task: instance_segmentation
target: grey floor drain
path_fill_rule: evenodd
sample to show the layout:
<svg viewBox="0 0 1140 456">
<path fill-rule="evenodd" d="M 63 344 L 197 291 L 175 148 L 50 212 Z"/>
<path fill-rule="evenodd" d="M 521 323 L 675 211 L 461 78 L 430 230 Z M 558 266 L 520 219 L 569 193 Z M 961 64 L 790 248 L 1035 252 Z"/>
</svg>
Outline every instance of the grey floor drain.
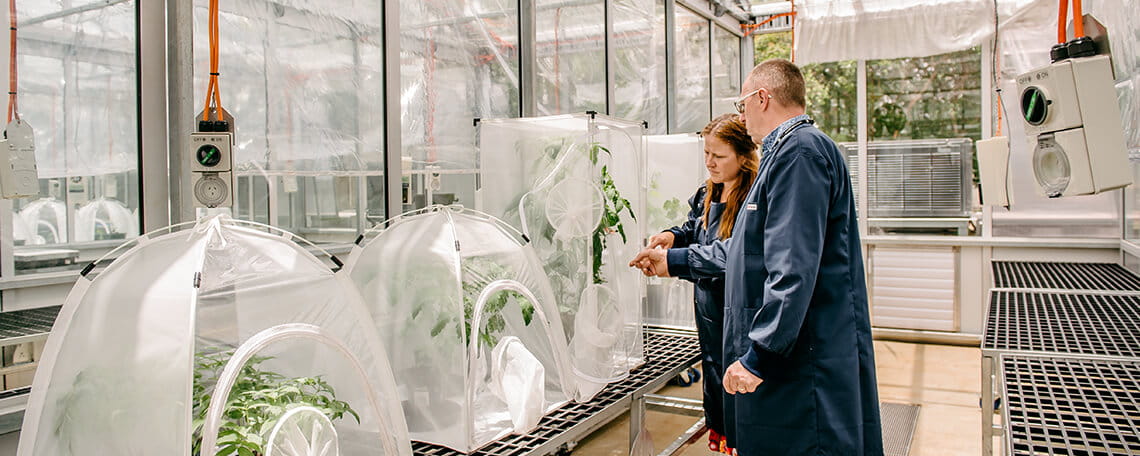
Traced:
<svg viewBox="0 0 1140 456">
<path fill-rule="evenodd" d="M 910 449 L 919 413 L 919 406 L 915 405 L 883 402 L 880 406 L 883 431 L 884 456 L 907 456 Z"/>
</svg>

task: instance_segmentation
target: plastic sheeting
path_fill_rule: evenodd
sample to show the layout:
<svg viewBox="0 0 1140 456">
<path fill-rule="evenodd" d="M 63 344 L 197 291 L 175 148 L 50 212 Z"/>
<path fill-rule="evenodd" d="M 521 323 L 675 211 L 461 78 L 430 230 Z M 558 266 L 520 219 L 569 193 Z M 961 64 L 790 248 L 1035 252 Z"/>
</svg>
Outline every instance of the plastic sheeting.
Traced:
<svg viewBox="0 0 1140 456">
<path fill-rule="evenodd" d="M 640 249 L 645 231 L 644 160 L 643 125 L 598 115 L 566 115 L 535 118 L 485 120 L 479 123 L 481 186 L 478 197 L 480 208 L 522 229 L 531 241 L 550 279 L 570 342 L 575 371 L 584 382 L 578 396 L 591 397 L 608 382 L 619 380 L 644 361 L 641 329 L 644 282 L 639 272 L 626 266 Z M 619 222 L 602 231 L 603 204 L 608 204 Z M 618 208 L 613 200 L 628 200 L 628 208 Z M 608 173 L 612 186 L 604 184 Z"/>
<path fill-rule="evenodd" d="M 653 235 L 673 226 L 679 226 L 686 221 L 690 209 L 688 201 L 707 178 L 703 155 L 704 149 L 703 140 L 698 134 L 680 134 L 676 135 L 652 135 L 646 137 L 647 150 L 648 186 L 646 208 L 647 235 Z M 650 278 L 647 287 L 647 307 L 644 319 L 646 324 L 696 329 L 693 311 L 694 289 L 690 282 L 674 279 Z"/>
<path fill-rule="evenodd" d="M 88 176 L 126 172 L 137 168 L 138 143 L 135 1 L 82 1 L 41 0 L 18 2 L 19 98 L 20 114 L 35 130 L 37 168 L 40 179 L 77 176 Z M 48 16 L 66 11 L 70 13 L 56 19 Z"/>
<path fill-rule="evenodd" d="M 127 454 L 189 454 L 193 439 L 191 418 L 206 408 L 218 376 L 217 366 L 262 330 L 299 322 L 330 333 L 345 350 L 333 353 L 311 343 L 290 343 L 280 351 L 254 352 L 273 357 L 260 359 L 259 374 L 247 372 L 259 387 L 245 390 L 244 404 L 258 403 L 257 392 L 310 383 L 318 375 L 327 389 L 319 395 L 341 401 L 357 415 L 332 416 L 342 455 L 412 455 L 390 368 L 361 301 L 351 286 L 283 232 L 266 233 L 267 228 L 212 217 L 187 230 L 141 236 L 111 264 L 81 276 L 67 299 L 46 344 L 24 418 L 18 455 Z M 274 404 L 283 408 L 328 405 L 283 400 Z M 283 416 L 267 412 L 262 421 L 271 424 Z"/>
<path fill-rule="evenodd" d="M 635 121 L 646 120 L 651 133 L 663 133 L 667 132 L 666 105 L 666 63 L 664 2 L 657 0 L 615 0 L 612 4 L 615 34 L 611 39 L 611 46 L 615 47 L 614 87 L 615 105 L 615 117 Z"/>
<path fill-rule="evenodd" d="M 15 235 L 15 239 L 23 239 L 26 245 L 60 244 L 68 242 L 67 209 L 64 203 L 54 198 L 40 198 L 30 203 L 17 213 L 15 219 L 21 220 L 25 229 L 23 238 Z"/>
<path fill-rule="evenodd" d="M 383 171 L 383 129 L 374 127 L 384 122 L 383 99 L 382 11 L 380 3 L 355 0 L 243 0 L 221 3 L 220 24 L 220 77 L 222 105 L 235 117 L 235 167 L 239 173 L 281 172 L 306 174 Z M 194 73 L 194 114 L 202 111 L 209 69 L 207 0 L 195 0 Z"/>
<path fill-rule="evenodd" d="M 700 131 L 711 118 L 710 109 L 710 60 L 709 21 L 684 7 L 677 7 L 675 11 L 675 33 L 674 56 L 676 62 L 684 62 L 684 71 L 677 71 L 677 80 L 674 85 L 677 110 L 675 116 L 675 128 L 669 131 L 679 133 Z"/>
<path fill-rule="evenodd" d="M 403 168 L 422 169 L 429 166 L 445 169 L 474 169 L 475 160 L 471 118 L 511 117 L 519 114 L 518 0 L 442 0 L 436 1 L 400 0 L 402 144 L 403 155 L 412 161 Z"/>
<path fill-rule="evenodd" d="M 926 0 L 920 3 L 909 0 L 802 0 L 796 4 L 795 36 L 795 57 L 798 64 L 816 63 L 858 59 L 870 60 L 928 56 L 962 50 L 979 45 L 994 34 L 995 2 L 991 0 Z"/>
<path fill-rule="evenodd" d="M 390 349 L 388 354 L 397 377 L 411 438 L 442 445 L 465 453 L 512 432 L 525 433 L 536 427 L 540 416 L 573 398 L 578 387 L 569 366 L 566 338 L 554 296 L 539 259 L 523 236 L 501 221 L 482 213 L 453 206 L 434 206 L 393 219 L 382 231 L 369 232 L 367 241 L 354 248 L 342 272 L 356 285 L 367 301 L 379 334 Z"/>
<path fill-rule="evenodd" d="M 737 113 L 732 103 L 741 95 L 741 41 L 738 36 L 718 26 L 713 26 L 712 73 L 712 91 L 713 95 L 712 108 L 712 118 L 727 113 Z"/>
<path fill-rule="evenodd" d="M 541 115 L 548 115 L 591 111 L 606 112 L 606 46 L 604 0 L 585 0 L 570 2 L 563 0 L 535 0 L 537 22 L 536 43 L 536 65 L 535 69 L 537 112 Z"/>
</svg>

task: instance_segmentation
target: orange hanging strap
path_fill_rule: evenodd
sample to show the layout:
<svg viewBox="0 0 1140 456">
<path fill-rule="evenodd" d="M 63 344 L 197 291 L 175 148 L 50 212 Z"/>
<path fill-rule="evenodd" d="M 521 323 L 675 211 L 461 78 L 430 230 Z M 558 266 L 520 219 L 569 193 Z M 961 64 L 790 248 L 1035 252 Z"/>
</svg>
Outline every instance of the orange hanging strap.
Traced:
<svg viewBox="0 0 1140 456">
<path fill-rule="evenodd" d="M 18 86 L 17 53 L 17 29 L 16 0 L 10 0 L 9 10 L 10 16 L 10 48 L 9 87 L 9 100 L 7 114 L 7 119 L 10 123 L 13 119 L 20 120 L 18 108 L 17 90 Z"/>
</svg>

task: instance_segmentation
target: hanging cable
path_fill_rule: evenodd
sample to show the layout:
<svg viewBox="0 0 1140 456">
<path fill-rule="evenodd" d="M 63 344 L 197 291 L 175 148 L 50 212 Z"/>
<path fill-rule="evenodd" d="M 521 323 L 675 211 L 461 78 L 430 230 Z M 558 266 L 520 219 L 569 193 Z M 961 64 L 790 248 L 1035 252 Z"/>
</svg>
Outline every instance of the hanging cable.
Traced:
<svg viewBox="0 0 1140 456">
<path fill-rule="evenodd" d="M 17 29 L 16 0 L 9 0 L 10 26 L 10 56 L 9 79 L 9 100 L 7 114 L 7 121 L 10 122 L 14 119 L 19 120 L 20 118 L 18 108 L 17 90 L 18 86 L 17 53 Z"/>
<path fill-rule="evenodd" d="M 1058 26 L 1057 43 L 1062 44 L 1066 42 L 1066 29 L 1068 6 L 1068 0 L 1059 0 Z"/>
<path fill-rule="evenodd" d="M 1084 31 L 1083 21 L 1082 0 L 1072 0 L 1074 28 L 1074 38 L 1080 38 L 1085 36 Z"/>
<path fill-rule="evenodd" d="M 210 66 L 209 83 L 206 92 L 205 105 L 202 114 L 202 121 L 210 121 L 211 102 L 212 100 L 217 116 L 216 120 L 220 121 L 224 120 L 222 114 L 224 111 L 220 100 L 219 69 L 219 36 L 218 15 L 219 13 L 218 0 L 210 0 L 208 25 Z"/>
</svg>

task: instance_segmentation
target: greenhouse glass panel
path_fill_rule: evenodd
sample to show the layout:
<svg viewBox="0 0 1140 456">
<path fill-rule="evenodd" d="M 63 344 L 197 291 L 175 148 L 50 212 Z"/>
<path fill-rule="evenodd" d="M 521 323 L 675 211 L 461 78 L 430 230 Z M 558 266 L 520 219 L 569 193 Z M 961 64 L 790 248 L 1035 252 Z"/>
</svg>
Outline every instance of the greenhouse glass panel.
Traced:
<svg viewBox="0 0 1140 456">
<path fill-rule="evenodd" d="M 648 177 L 648 188 L 646 198 L 646 213 L 647 235 L 652 235 L 685 223 L 691 209 L 689 202 L 707 178 L 707 170 L 704 165 L 704 141 L 698 134 L 677 134 L 673 135 L 651 135 L 646 137 Z M 696 329 L 693 303 L 694 297 L 693 283 L 673 278 L 649 278 L 647 288 L 647 307 L 644 319 L 646 324 Z"/>
<path fill-rule="evenodd" d="M 868 134 L 869 138 L 866 176 L 868 225 L 871 234 L 927 234 L 976 235 L 981 233 L 972 220 L 976 212 L 976 168 L 972 142 L 981 139 L 982 118 L 981 101 L 981 48 L 928 57 L 867 61 Z M 848 147 L 849 168 L 855 168 L 857 147 Z"/>
<path fill-rule="evenodd" d="M 712 55 L 712 89 L 713 97 L 712 114 L 713 118 L 723 114 L 736 112 L 733 103 L 741 94 L 741 64 L 740 49 L 741 41 L 738 36 L 716 25 L 713 29 L 714 44 Z"/>
<path fill-rule="evenodd" d="M 469 452 L 510 433 L 525 434 L 534 430 L 544 414 L 577 397 L 577 380 L 571 370 L 566 338 L 550 284 L 532 247 L 518 231 L 489 215 L 456 206 L 436 205 L 392 219 L 383 230 L 372 231 L 352 252 L 341 275 L 347 275 L 365 297 L 381 338 L 392 348 L 388 354 L 397 377 L 411 438 Z"/>
<path fill-rule="evenodd" d="M 476 159 L 472 118 L 516 117 L 520 112 L 518 30 L 518 0 L 443 0 L 439 1 L 401 0 L 400 5 L 402 149 L 404 191 L 402 212 L 437 204 L 473 204 Z"/>
<path fill-rule="evenodd" d="M 18 455 L 159 454 L 189 455 L 201 446 L 203 455 L 215 454 L 198 423 L 205 421 L 211 404 L 230 407 L 222 420 L 209 422 L 219 428 L 219 453 L 266 454 L 268 444 L 281 440 L 297 442 L 285 423 L 313 431 L 313 419 L 325 424 L 321 442 L 338 445 L 341 455 L 412 455 L 394 379 L 364 304 L 352 285 L 316 257 L 291 234 L 260 225 L 217 217 L 142 236 L 108 255 L 122 254 L 108 264 L 98 263 L 79 278 L 62 309 L 44 349 L 25 414 Z M 307 328 L 303 343 L 266 335 L 292 325 Z M 211 399 L 215 392 L 230 399 L 225 405 Z M 300 422 L 292 410 L 311 409 Z M 223 389 L 238 379 L 227 396 Z M 240 377 L 223 376 L 227 370 Z"/>
<path fill-rule="evenodd" d="M 234 116 L 235 214 L 249 220 L 265 221 L 319 242 L 348 242 L 373 223 L 383 219 L 383 186 L 378 184 L 384 168 L 384 128 L 383 96 L 382 5 L 354 0 L 276 2 L 264 0 L 221 2 L 219 18 L 221 105 Z M 204 100 L 209 71 L 208 0 L 194 0 L 194 101 Z M 371 199 L 360 195 L 379 195 Z"/>
<path fill-rule="evenodd" d="M 16 1 L 17 31 L 18 116 L 33 129 L 39 184 L 39 196 L 13 200 L 12 235 L 14 246 L 5 248 L 14 255 L 16 274 L 79 268 L 80 262 L 93 260 L 96 251 L 139 235 L 138 138 L 138 103 L 136 58 L 136 1 L 90 2 L 28 1 Z"/>
<path fill-rule="evenodd" d="M 588 0 L 572 2 L 561 0 L 535 0 L 537 21 L 536 44 L 536 82 L 535 95 L 537 103 L 537 112 L 541 115 L 547 115 L 591 111 L 606 112 L 605 14 L 603 0 Z"/>
<path fill-rule="evenodd" d="M 666 124 L 665 44 L 663 14 L 664 10 L 662 0 L 615 0 L 612 5 L 615 33 L 610 42 L 615 50 L 614 75 L 615 117 L 635 121 L 648 121 L 650 131 L 665 132 Z"/>
<path fill-rule="evenodd" d="M 570 342 L 575 370 L 584 382 L 580 397 L 593 397 L 606 383 L 624 378 L 631 369 L 644 361 L 641 331 L 644 279 L 638 271 L 626 265 L 639 252 L 645 232 L 644 127 L 640 124 L 598 115 L 581 114 L 533 118 L 484 120 L 479 125 L 481 168 L 480 208 L 521 229 L 529 238 L 550 279 Z"/>
<path fill-rule="evenodd" d="M 675 96 L 677 111 L 675 115 L 675 128 L 671 132 L 679 133 L 700 131 L 710 119 L 711 101 L 709 21 L 684 7 L 677 7 L 675 11 L 675 56 L 677 81 L 673 85 L 676 91 Z"/>
</svg>

